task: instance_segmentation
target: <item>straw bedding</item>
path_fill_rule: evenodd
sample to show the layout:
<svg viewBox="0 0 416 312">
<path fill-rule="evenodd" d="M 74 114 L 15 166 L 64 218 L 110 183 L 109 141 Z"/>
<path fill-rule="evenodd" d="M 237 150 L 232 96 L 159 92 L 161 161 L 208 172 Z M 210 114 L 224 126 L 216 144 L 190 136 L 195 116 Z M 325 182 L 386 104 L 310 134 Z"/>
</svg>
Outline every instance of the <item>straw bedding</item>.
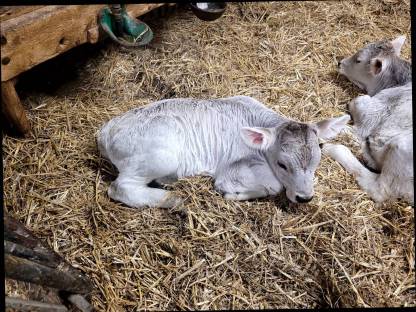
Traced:
<svg viewBox="0 0 416 312">
<path fill-rule="evenodd" d="M 165 98 L 176 97 L 210 98 L 243 95 L 253 96 L 284 116 L 301 121 L 314 121 L 342 114 L 348 101 L 359 94 L 359 90 L 335 72 L 336 57 L 352 54 L 366 42 L 407 34 L 402 56 L 410 60 L 410 1 L 378 1 L 230 3 L 224 17 L 209 23 L 198 20 L 187 8 L 180 8 L 165 18 L 146 18 L 156 35 L 153 41 L 146 49 L 128 50 L 108 42 L 101 45 L 78 66 L 79 78 L 64 83 L 53 93 L 25 92 L 24 101 L 33 124 L 33 133 L 27 140 L 4 136 L 3 145 L 5 210 L 15 217 L 93 280 L 96 288 L 90 299 L 99 311 L 232 309 L 383 306 L 415 306 L 414 209 L 404 202 L 376 205 L 359 188 L 352 177 L 331 159 L 323 157 L 316 175 L 315 197 L 309 204 L 299 205 L 288 203 L 284 196 L 244 202 L 226 201 L 213 188 L 211 179 L 204 177 L 183 178 L 172 186 L 173 191 L 186 198 L 185 205 L 172 210 L 156 209 L 135 210 L 110 200 L 105 192 L 116 175 L 115 169 L 97 154 L 94 134 L 105 121 L 132 108 Z M 33 299 L 33 285 L 6 280 L 7 294 Z M 358 152 L 358 145 L 347 130 L 336 139 Z"/>
</svg>

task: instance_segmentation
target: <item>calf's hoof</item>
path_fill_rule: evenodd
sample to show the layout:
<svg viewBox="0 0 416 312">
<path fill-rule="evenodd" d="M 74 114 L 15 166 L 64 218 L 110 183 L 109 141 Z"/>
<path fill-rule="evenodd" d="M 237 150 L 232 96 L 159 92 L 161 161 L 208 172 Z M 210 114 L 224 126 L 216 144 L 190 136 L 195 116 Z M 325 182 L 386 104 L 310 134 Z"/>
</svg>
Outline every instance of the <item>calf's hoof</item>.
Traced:
<svg viewBox="0 0 416 312">
<path fill-rule="evenodd" d="M 240 197 L 240 193 L 236 192 L 237 193 L 225 193 L 224 195 L 224 199 L 227 200 L 241 200 Z"/>
<path fill-rule="evenodd" d="M 184 200 L 184 199 L 181 198 L 170 194 L 160 202 L 159 207 L 162 208 L 175 208 L 183 204 Z"/>
<path fill-rule="evenodd" d="M 338 144 L 324 143 L 326 144 L 322 144 L 321 148 L 322 154 L 329 156 L 334 159 L 337 160 L 339 159 L 342 154 L 346 152 L 344 146 Z"/>
</svg>

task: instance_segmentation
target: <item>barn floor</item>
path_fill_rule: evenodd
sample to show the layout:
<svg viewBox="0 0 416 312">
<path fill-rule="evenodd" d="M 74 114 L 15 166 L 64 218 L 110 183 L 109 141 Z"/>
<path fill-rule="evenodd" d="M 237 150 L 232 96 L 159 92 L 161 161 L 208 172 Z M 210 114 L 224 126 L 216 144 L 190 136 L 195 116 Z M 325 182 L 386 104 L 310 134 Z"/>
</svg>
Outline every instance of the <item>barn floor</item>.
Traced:
<svg viewBox="0 0 416 312">
<path fill-rule="evenodd" d="M 66 58 L 79 71 L 76 79 L 60 82 L 55 92 L 40 92 L 36 88 L 43 83 L 58 84 L 54 73 L 34 75 L 37 82 L 23 79 L 20 86 L 24 104 L 33 123 L 33 135 L 25 140 L 4 135 L 3 142 L 4 190 L 4 209 L 49 243 L 58 252 L 92 279 L 96 287 L 91 299 L 98 311 L 252 309 L 265 308 L 414 306 L 416 302 L 415 286 L 414 209 L 404 202 L 376 205 L 358 187 L 353 178 L 331 159 L 323 157 L 316 175 L 315 198 L 307 205 L 288 204 L 284 196 L 246 202 L 226 202 L 213 188 L 210 178 L 198 177 L 180 180 L 172 188 L 187 200 L 182 207 L 173 210 L 155 209 L 135 210 L 110 200 L 106 193 L 110 181 L 115 178 L 115 169 L 98 155 L 94 134 L 105 121 L 132 108 L 160 99 L 174 97 L 212 98 L 239 95 L 253 96 L 281 114 L 300 121 L 314 121 L 342 114 L 347 102 L 360 92 L 335 72 L 336 58 L 353 53 L 365 43 L 402 34 L 408 35 L 402 54 L 410 60 L 410 1 L 383 0 L 379 1 L 230 3 L 224 16 L 211 23 L 200 21 L 187 8 L 180 8 L 167 17 L 148 21 L 156 36 L 146 49 L 128 50 L 108 42 L 96 46 L 93 53 L 84 53 L 84 62 L 74 62 L 75 56 Z M 7 280 L 6 294 L 29 298 L 30 285 Z M 358 153 L 358 146 L 347 132 L 337 138 Z M 60 65 L 55 69 L 61 78 L 72 74 Z"/>
</svg>

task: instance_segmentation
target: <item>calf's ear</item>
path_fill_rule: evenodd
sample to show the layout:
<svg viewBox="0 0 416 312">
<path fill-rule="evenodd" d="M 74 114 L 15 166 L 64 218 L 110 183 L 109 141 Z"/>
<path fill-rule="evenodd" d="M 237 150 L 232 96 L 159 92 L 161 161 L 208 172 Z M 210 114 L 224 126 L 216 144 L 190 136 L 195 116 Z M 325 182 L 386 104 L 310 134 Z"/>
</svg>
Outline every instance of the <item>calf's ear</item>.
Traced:
<svg viewBox="0 0 416 312">
<path fill-rule="evenodd" d="M 388 64 L 389 60 L 385 58 L 378 57 L 374 57 L 376 58 L 371 59 L 370 64 L 370 72 L 375 76 L 379 74 L 384 71 Z"/>
<path fill-rule="evenodd" d="M 402 35 L 393 40 L 391 41 L 390 41 L 394 49 L 396 55 L 399 56 L 400 56 L 401 49 L 406 39 L 407 38 L 403 35 Z"/>
<path fill-rule="evenodd" d="M 252 148 L 256 149 L 267 150 L 275 141 L 276 135 L 275 128 L 250 127 L 249 127 L 243 127 L 240 132 L 240 134 L 245 144 Z"/>
<path fill-rule="evenodd" d="M 351 117 L 347 114 L 343 115 L 343 116 L 335 118 L 326 119 L 311 125 L 316 131 L 317 132 L 317 136 L 322 139 L 330 139 L 335 137 L 345 126 L 349 121 Z"/>
</svg>

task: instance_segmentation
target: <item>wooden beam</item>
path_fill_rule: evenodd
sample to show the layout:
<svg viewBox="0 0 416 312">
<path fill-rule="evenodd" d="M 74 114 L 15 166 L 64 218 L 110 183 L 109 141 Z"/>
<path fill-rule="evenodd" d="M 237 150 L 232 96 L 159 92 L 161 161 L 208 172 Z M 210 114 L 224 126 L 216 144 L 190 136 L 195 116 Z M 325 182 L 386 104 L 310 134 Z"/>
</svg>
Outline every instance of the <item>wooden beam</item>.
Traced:
<svg viewBox="0 0 416 312">
<path fill-rule="evenodd" d="M 25 227 L 19 222 L 8 215 L 8 214 L 4 213 L 3 217 L 4 227 L 4 231 L 5 239 L 15 243 L 23 245 L 25 247 L 46 252 L 46 251 L 50 251 L 48 247 L 43 245 L 33 233 Z"/>
<path fill-rule="evenodd" d="M 2 107 L 2 111 L 8 121 L 14 125 L 19 133 L 23 135 L 27 135 L 30 130 L 30 124 L 29 120 L 26 115 L 24 108 L 21 103 L 18 95 L 15 89 L 13 81 L 10 80 L 5 82 L 1 82 L 1 91 Z"/>
<path fill-rule="evenodd" d="M 98 13 L 106 5 L 49 5 L 16 17 L 1 22 L 1 81 L 7 81 L 34 66 L 58 55 L 74 47 L 87 42 L 96 42 L 100 36 L 98 21 Z M 157 3 L 155 4 L 130 4 L 126 6 L 127 12 L 132 16 L 140 16 L 158 7 L 164 5 L 164 3 Z"/>
<path fill-rule="evenodd" d="M 23 246 L 6 240 L 4 240 L 4 252 L 8 254 L 14 255 L 14 256 L 27 259 L 34 262 L 40 263 L 52 268 L 57 268 L 62 261 L 62 260 L 59 256 L 52 252 L 46 251 L 36 250 L 29 248 Z"/>
<path fill-rule="evenodd" d="M 25 258 L 22 260 L 28 260 L 29 262 L 16 263 L 12 265 L 22 265 L 33 266 L 32 261 L 44 266 L 48 267 L 53 270 L 59 268 L 60 272 L 67 274 L 79 280 L 92 288 L 92 285 L 88 278 L 84 277 L 80 271 L 74 268 L 68 263 L 62 257 L 40 241 L 34 234 L 20 223 L 5 213 L 3 217 L 4 223 L 4 241 L 5 253 L 15 257 Z M 14 266 L 9 269 L 15 270 Z"/>
<path fill-rule="evenodd" d="M 16 311 L 47 312 L 65 312 L 69 310 L 63 305 L 59 304 L 53 304 L 35 301 L 29 300 L 24 300 L 17 298 L 9 297 L 5 297 L 5 307 L 15 309 Z"/>
<path fill-rule="evenodd" d="M 24 246 L 24 247 L 33 249 L 39 246 L 40 243 L 35 239 L 34 238 L 25 236 L 14 231 L 10 230 L 5 227 L 4 232 L 4 240 L 7 241 Z"/>
<path fill-rule="evenodd" d="M 93 307 L 92 306 L 82 295 L 76 294 L 70 294 L 66 299 L 80 310 L 80 311 L 85 312 L 90 312 L 94 311 Z"/>
<path fill-rule="evenodd" d="M 44 265 L 11 255 L 6 253 L 4 256 L 5 266 L 5 277 L 49 287 L 74 293 L 86 294 L 92 291 L 92 286 L 91 282 L 78 272 L 63 271 L 69 267 L 63 267 L 62 270 L 54 269 Z"/>
<path fill-rule="evenodd" d="M 12 19 L 19 16 L 36 10 L 44 6 L 40 5 L 36 5 L 38 6 L 4 6 L 0 7 L 0 21 L 3 22 L 7 20 Z"/>
</svg>

